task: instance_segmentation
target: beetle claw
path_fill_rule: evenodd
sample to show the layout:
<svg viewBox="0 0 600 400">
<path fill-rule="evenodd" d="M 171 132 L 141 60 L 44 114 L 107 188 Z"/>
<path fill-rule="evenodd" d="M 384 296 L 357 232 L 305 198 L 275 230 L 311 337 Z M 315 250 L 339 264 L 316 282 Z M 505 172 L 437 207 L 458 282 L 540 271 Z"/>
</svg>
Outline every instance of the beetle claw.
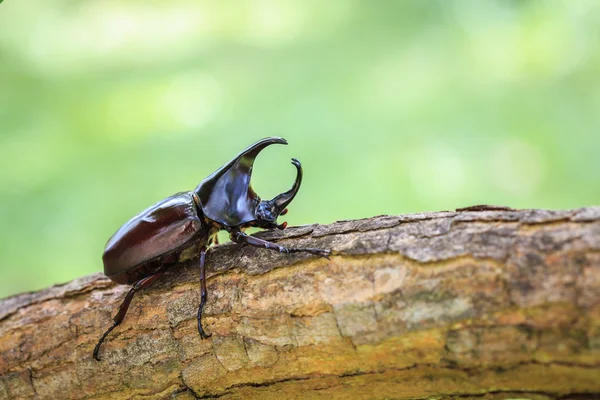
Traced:
<svg viewBox="0 0 600 400">
<path fill-rule="evenodd" d="M 212 333 L 206 333 L 200 324 L 199 326 L 198 324 L 198 329 L 201 339 L 207 339 L 211 337 L 212 335 Z"/>
<path fill-rule="evenodd" d="M 323 257 L 329 260 L 332 252 L 329 250 L 313 249 L 311 252 L 312 254 Z"/>
<path fill-rule="evenodd" d="M 207 339 L 211 337 L 212 335 L 212 333 L 207 334 L 203 332 L 201 332 L 200 335 L 201 339 Z"/>
<path fill-rule="evenodd" d="M 278 225 L 277 226 L 278 229 L 283 230 L 287 227 L 287 221 L 283 222 L 282 224 Z"/>
<path fill-rule="evenodd" d="M 278 215 L 281 216 L 286 215 L 288 211 L 288 208 L 286 208 Z"/>
</svg>

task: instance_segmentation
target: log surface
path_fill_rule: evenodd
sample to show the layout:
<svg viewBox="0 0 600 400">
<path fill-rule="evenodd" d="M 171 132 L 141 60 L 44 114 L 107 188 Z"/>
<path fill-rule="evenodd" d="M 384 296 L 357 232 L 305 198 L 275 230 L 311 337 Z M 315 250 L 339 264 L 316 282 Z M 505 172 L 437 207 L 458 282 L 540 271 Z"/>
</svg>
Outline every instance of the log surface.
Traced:
<svg viewBox="0 0 600 400">
<path fill-rule="evenodd" d="M 0 399 L 192 399 L 196 398 L 251 399 L 313 398 L 320 399 L 483 398 L 487 399 L 524 397 L 538 399 L 583 398 L 600 395 L 600 206 L 566 211 L 529 210 L 477 207 L 457 211 L 390 216 L 290 228 L 282 232 L 264 232 L 256 235 L 289 246 L 332 248 L 336 253 L 329 260 L 305 255 L 286 255 L 233 244 L 220 245 L 208 254 L 208 304 L 205 310 L 204 328 L 214 336 L 201 341 L 195 324 L 199 295 L 197 258 L 173 266 L 160 281 L 136 295 L 125 321 L 110 334 L 100 351 L 101 363 L 92 359 L 93 347 L 110 322 L 129 287 L 116 285 L 99 273 L 35 293 L 28 293 L 0 300 Z"/>
</svg>

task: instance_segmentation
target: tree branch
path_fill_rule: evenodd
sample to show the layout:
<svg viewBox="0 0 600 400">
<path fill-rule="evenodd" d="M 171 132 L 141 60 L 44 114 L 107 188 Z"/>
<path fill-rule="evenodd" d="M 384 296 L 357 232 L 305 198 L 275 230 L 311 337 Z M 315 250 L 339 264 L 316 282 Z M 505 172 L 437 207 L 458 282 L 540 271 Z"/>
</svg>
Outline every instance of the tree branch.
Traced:
<svg viewBox="0 0 600 400">
<path fill-rule="evenodd" d="M 219 398 L 223 399 L 316 398 L 456 398 L 465 397 L 506 398 L 506 393 L 548 400 L 571 394 L 600 394 L 600 207 L 566 211 L 491 209 L 480 207 L 458 211 L 389 216 L 291 228 L 281 232 L 265 232 L 257 235 L 288 246 L 330 248 L 336 251 L 330 260 L 300 254 L 288 255 L 231 244 L 221 245 L 208 254 L 208 304 L 205 310 L 205 329 L 214 335 L 208 340 L 200 340 L 195 324 L 199 298 L 197 258 L 172 267 L 160 281 L 137 295 L 124 322 L 109 335 L 101 350 L 102 363 L 92 359 L 92 349 L 111 320 L 129 287 L 116 285 L 98 273 L 63 285 L 0 300 L 0 399 L 24 399 Z"/>
</svg>

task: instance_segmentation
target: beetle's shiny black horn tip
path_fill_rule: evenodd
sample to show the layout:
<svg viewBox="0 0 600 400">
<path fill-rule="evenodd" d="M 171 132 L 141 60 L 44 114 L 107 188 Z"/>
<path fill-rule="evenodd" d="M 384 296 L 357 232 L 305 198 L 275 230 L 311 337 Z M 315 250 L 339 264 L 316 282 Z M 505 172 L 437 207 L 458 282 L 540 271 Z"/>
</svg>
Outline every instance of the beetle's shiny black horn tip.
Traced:
<svg viewBox="0 0 600 400">
<path fill-rule="evenodd" d="M 301 165 L 300 161 L 295 158 L 290 159 L 292 160 L 292 164 L 296 166 L 297 167 L 301 167 Z"/>
</svg>

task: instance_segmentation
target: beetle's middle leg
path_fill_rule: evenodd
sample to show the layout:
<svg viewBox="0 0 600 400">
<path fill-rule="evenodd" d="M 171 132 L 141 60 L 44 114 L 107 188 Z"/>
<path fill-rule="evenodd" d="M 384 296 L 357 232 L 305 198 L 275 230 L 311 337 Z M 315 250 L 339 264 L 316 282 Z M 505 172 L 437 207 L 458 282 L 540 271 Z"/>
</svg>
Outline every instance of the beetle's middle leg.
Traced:
<svg viewBox="0 0 600 400">
<path fill-rule="evenodd" d="M 199 264 L 200 272 L 201 294 L 201 298 L 197 316 L 198 330 L 201 338 L 205 339 L 209 338 L 212 334 L 206 334 L 203 328 L 201 321 L 203 309 L 206 303 L 207 299 L 207 291 L 206 287 L 205 270 L 206 256 L 207 248 L 203 246 L 200 251 L 200 257 Z"/>
<path fill-rule="evenodd" d="M 109 333 L 124 320 L 130 304 L 136 292 L 141 289 L 149 285 L 164 274 L 166 269 L 161 269 L 155 274 L 140 280 L 132 285 L 132 287 L 121 304 L 118 312 L 113 319 L 113 325 L 104 333 L 95 347 L 93 352 L 93 356 L 97 361 L 101 361 L 98 354 L 101 345 Z"/>
<path fill-rule="evenodd" d="M 265 240 L 252 236 L 250 236 L 240 231 L 232 231 L 230 235 L 231 240 L 236 243 L 244 244 L 276 251 L 283 253 L 291 253 L 306 252 L 315 255 L 328 258 L 331 254 L 331 250 L 326 250 L 314 248 L 287 248 Z"/>
</svg>

